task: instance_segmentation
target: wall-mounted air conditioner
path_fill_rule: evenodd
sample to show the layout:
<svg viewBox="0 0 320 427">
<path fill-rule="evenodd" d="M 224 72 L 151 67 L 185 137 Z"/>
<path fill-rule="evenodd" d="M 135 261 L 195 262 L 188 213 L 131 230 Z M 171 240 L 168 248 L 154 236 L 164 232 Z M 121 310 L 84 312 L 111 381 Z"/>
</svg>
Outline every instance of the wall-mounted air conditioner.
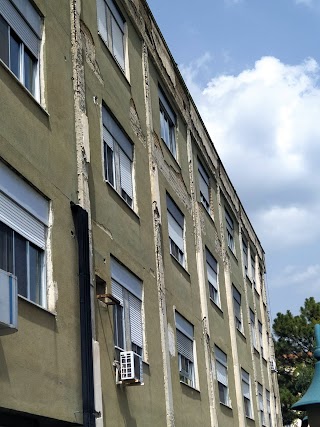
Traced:
<svg viewBox="0 0 320 427">
<path fill-rule="evenodd" d="M 141 356 L 140 356 L 132 351 L 126 351 L 124 352 L 120 352 L 120 379 L 122 384 L 128 384 L 132 385 L 137 384 L 142 384 L 143 380 L 142 360 Z"/>
<path fill-rule="evenodd" d="M 0 269 L 0 335 L 4 335 L 16 332 L 17 330 L 17 307 L 18 303 L 17 294 L 17 278 L 10 273 L 7 272 Z"/>
<path fill-rule="evenodd" d="M 271 372 L 277 372 L 277 370 L 276 363 L 274 359 L 270 359 L 270 364 Z"/>
</svg>

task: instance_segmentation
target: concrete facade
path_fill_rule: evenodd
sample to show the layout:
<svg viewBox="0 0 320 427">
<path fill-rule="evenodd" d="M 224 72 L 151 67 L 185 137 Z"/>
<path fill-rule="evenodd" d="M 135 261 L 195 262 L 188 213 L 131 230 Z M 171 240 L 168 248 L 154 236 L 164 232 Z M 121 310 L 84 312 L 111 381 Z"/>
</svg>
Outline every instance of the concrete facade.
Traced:
<svg viewBox="0 0 320 427">
<path fill-rule="evenodd" d="M 35 91 L 28 90 L 27 76 L 18 78 L 14 72 L 13 49 L 10 62 L 0 51 L 0 121 L 0 155 L 2 164 L 16 176 L 19 195 L 25 184 L 38 193 L 43 205 L 48 206 L 48 223 L 42 224 L 45 234 L 45 248 L 38 250 L 45 294 L 40 301 L 32 299 L 34 265 L 27 259 L 29 296 L 18 296 L 18 332 L 0 336 L 0 426 L 94 425 L 101 426 L 282 426 L 266 293 L 264 252 L 211 140 L 145 0 L 72 0 L 55 4 L 44 0 L 28 1 L 29 14 L 41 17 L 38 58 L 34 58 Z M 85 421 L 83 405 L 83 332 L 79 306 L 83 303 L 91 305 L 91 313 L 94 402 L 93 421 Z M 77 235 L 69 203 L 77 204 L 88 214 L 90 299 L 79 304 L 79 275 Z M 143 380 L 128 384 L 119 373 L 119 351 L 134 351 L 142 359 Z M 4 9 L 0 11 L 6 27 L 27 53 L 32 48 Z M 13 230 L 13 240 L 19 233 L 19 218 L 12 227 L 0 211 L 0 221 Z M 4 1 L 22 16 L 18 0 Z M 17 195 L 16 204 L 29 212 Z M 25 247 L 33 247 L 32 235 Z M 9 198 L 4 185 L 0 191 Z"/>
</svg>

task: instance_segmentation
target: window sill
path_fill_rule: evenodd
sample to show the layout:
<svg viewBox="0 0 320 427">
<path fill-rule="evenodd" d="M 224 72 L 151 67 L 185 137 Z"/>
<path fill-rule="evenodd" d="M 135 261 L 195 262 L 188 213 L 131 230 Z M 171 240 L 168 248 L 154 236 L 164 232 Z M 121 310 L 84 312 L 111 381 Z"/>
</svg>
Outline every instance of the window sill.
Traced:
<svg viewBox="0 0 320 427">
<path fill-rule="evenodd" d="M 109 54 L 119 70 L 125 79 L 126 82 L 129 86 L 131 88 L 130 78 L 128 76 L 125 70 L 127 69 L 129 70 L 128 68 L 128 64 L 125 64 L 125 69 L 124 71 L 114 56 L 112 52 L 107 44 L 102 37 L 99 31 L 98 30 L 98 34 L 101 41 L 109 53 Z"/>
<path fill-rule="evenodd" d="M 171 258 L 176 265 L 182 270 L 182 273 L 186 275 L 188 280 L 190 281 L 190 274 L 182 264 L 170 253 Z"/>
<path fill-rule="evenodd" d="M 238 261 L 235 251 L 233 251 L 228 245 L 229 253 L 231 253 L 231 254 L 233 258 L 236 262 L 237 264 L 238 262 Z"/>
<path fill-rule="evenodd" d="M 130 212 L 131 213 L 135 216 L 139 223 L 140 223 L 140 218 L 139 216 L 132 207 L 129 206 L 123 198 L 109 182 L 110 181 L 104 180 L 108 187 L 109 188 L 113 191 L 111 192 L 116 195 Z"/>
<path fill-rule="evenodd" d="M 246 335 L 245 337 L 244 332 L 237 328 L 236 328 L 238 332 L 242 339 L 244 339 L 246 342 Z"/>
<path fill-rule="evenodd" d="M 209 297 L 212 304 L 213 304 L 215 308 L 219 310 L 222 315 L 223 313 L 223 311 L 220 305 L 219 305 L 210 297 Z"/>
<path fill-rule="evenodd" d="M 30 304 L 36 307 L 45 312 L 46 312 L 54 317 L 58 316 L 56 312 L 53 312 L 38 304 L 21 295 L 18 295 L 18 298 L 25 301 Z"/>
<path fill-rule="evenodd" d="M 226 408 L 232 411 L 233 410 L 231 405 L 226 404 L 222 402 L 220 402 L 220 406 L 221 405 Z"/>
<path fill-rule="evenodd" d="M 210 210 L 209 212 L 206 207 L 202 201 L 200 199 L 199 204 L 200 204 L 202 208 L 205 212 L 211 222 L 215 225 L 214 219 L 212 214 Z"/>
<path fill-rule="evenodd" d="M 14 80 L 27 95 L 33 102 L 37 107 L 39 107 L 46 116 L 49 117 L 49 113 L 34 96 L 23 84 L 17 77 L 4 62 L 0 59 L 0 63 L 1 65 L 4 69 Z"/>
<path fill-rule="evenodd" d="M 200 390 L 192 386 L 191 386 L 184 382 L 180 380 L 180 384 L 183 386 L 187 387 L 188 389 L 192 389 L 191 390 L 196 392 L 200 394 Z"/>
<path fill-rule="evenodd" d="M 250 420 L 251 421 L 255 422 L 254 418 L 251 417 L 246 415 L 246 417 L 245 415 L 246 419 Z"/>
<path fill-rule="evenodd" d="M 167 145 L 165 141 L 161 138 L 160 138 L 164 145 L 165 146 L 166 150 L 169 154 L 172 159 L 177 167 L 178 167 L 179 171 L 181 171 L 181 167 L 180 164 L 179 164 L 177 159 L 173 154 Z M 177 150 L 177 146 L 176 144 L 176 148 Z"/>
</svg>

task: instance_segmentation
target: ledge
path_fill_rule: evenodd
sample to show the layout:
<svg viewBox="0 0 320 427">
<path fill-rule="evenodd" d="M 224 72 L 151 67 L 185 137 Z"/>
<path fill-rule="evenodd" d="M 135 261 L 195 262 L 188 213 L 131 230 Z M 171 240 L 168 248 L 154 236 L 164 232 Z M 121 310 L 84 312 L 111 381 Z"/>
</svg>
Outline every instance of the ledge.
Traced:
<svg viewBox="0 0 320 427">
<path fill-rule="evenodd" d="M 57 313 L 55 311 L 53 312 L 42 306 L 36 303 L 21 295 L 18 295 L 18 298 L 22 300 L 28 302 L 26 303 L 30 304 L 35 307 L 45 312 L 54 317 L 58 316 L 57 315 Z"/>
</svg>

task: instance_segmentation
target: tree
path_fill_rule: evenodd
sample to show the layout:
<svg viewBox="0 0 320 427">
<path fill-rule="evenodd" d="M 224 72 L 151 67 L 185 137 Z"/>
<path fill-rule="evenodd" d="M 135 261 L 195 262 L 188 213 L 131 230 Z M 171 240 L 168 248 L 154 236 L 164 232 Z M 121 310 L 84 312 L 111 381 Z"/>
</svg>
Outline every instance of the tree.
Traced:
<svg viewBox="0 0 320 427">
<path fill-rule="evenodd" d="M 275 350 L 278 372 L 278 379 L 283 420 L 284 425 L 291 424 L 293 420 L 297 418 L 297 412 L 290 409 L 293 403 L 299 400 L 308 388 L 312 380 L 314 369 L 315 359 L 313 358 L 314 336 L 314 325 L 320 322 L 320 302 L 316 302 L 314 298 L 310 297 L 305 300 L 303 307 L 300 307 L 300 315 L 293 316 L 289 310 L 284 314 L 278 312 L 273 324 L 273 329 L 275 336 Z"/>
</svg>

